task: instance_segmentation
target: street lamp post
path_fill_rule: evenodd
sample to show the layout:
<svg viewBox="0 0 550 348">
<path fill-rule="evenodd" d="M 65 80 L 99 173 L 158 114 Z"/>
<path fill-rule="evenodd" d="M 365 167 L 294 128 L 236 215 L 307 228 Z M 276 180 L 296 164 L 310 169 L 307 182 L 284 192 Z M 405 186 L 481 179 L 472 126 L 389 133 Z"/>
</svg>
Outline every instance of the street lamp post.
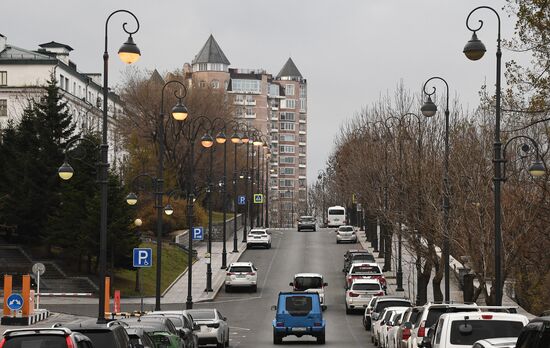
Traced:
<svg viewBox="0 0 550 348">
<path fill-rule="evenodd" d="M 212 178 L 213 164 L 214 140 L 210 134 L 211 133 L 206 133 L 201 139 L 201 145 L 205 148 L 209 149 L 209 168 L 207 178 L 207 186 L 206 190 L 207 196 L 208 224 L 208 231 L 207 250 L 208 256 L 206 276 L 207 277 L 206 286 L 205 292 L 212 292 L 212 269 L 211 265 L 212 253 L 212 207 L 211 203 L 212 189 Z"/>
<path fill-rule="evenodd" d="M 245 197 L 245 201 L 243 227 L 243 233 L 242 242 L 245 243 L 247 242 L 247 227 L 249 211 L 250 199 L 248 183 L 249 181 L 249 155 L 250 139 L 248 135 L 248 128 L 243 134 L 242 141 L 246 146 L 246 168 L 244 172 L 244 179 Z"/>
<path fill-rule="evenodd" d="M 101 190 L 100 227 L 99 280 L 99 291 L 98 312 L 97 323 L 105 323 L 105 284 L 107 244 L 107 217 L 108 195 L 108 169 L 109 165 L 108 158 L 108 100 L 109 93 L 108 80 L 108 63 L 109 59 L 108 46 L 108 24 L 112 16 L 118 13 L 126 13 L 132 16 L 136 23 L 136 28 L 133 32 L 126 29 L 127 23 L 122 24 L 123 29 L 129 36 L 127 40 L 119 49 L 118 54 L 121 60 L 130 65 L 139 59 L 141 54 L 139 49 L 133 40 L 132 35 L 136 33 L 140 27 L 137 17 L 131 12 L 127 10 L 116 10 L 108 16 L 105 23 L 104 42 L 103 65 L 103 93 L 102 138 L 100 148 L 100 171 L 99 181 Z M 62 179 L 67 180 L 72 177 L 73 171 L 69 164 L 65 162 L 58 172 Z"/>
<path fill-rule="evenodd" d="M 269 204 L 270 196 L 270 166 L 271 154 L 269 150 L 268 151 L 266 155 L 265 168 L 265 198 L 266 196 L 265 203 L 265 227 L 268 228 L 270 227 L 269 220 Z"/>
<path fill-rule="evenodd" d="M 501 62 L 502 58 L 501 45 L 501 21 L 498 12 L 489 6 L 479 6 L 472 10 L 468 15 L 466 21 L 466 27 L 473 33 L 471 38 L 464 47 L 463 52 L 467 58 L 474 61 L 481 59 L 486 51 L 485 45 L 477 38 L 477 31 L 481 29 L 484 21 L 480 20 L 477 29 L 470 27 L 469 22 L 471 15 L 476 11 L 480 9 L 487 9 L 493 12 L 497 16 L 498 22 L 497 47 L 496 56 L 496 98 L 495 127 L 493 148 L 494 154 L 494 175 L 493 179 L 494 187 L 494 221 L 495 249 L 495 281 L 493 285 L 495 288 L 495 305 L 502 305 L 502 289 L 503 283 L 502 279 L 501 254 L 502 239 L 501 224 L 501 181 L 503 181 L 501 170 L 502 155 L 501 151 L 502 147 L 500 136 L 501 106 Z"/>
<path fill-rule="evenodd" d="M 233 221 L 234 225 L 233 238 L 233 252 L 236 253 L 238 252 L 238 248 L 237 225 L 237 213 L 238 207 L 239 201 L 238 203 L 237 186 L 237 157 L 238 145 L 243 142 L 236 130 L 231 137 L 231 141 L 234 145 L 234 157 L 233 178 L 233 182 L 234 204 L 234 217 Z"/>
<path fill-rule="evenodd" d="M 423 91 L 427 98 L 426 102 L 422 105 L 421 110 L 422 114 L 426 117 L 431 117 L 435 115 L 437 111 L 437 107 L 431 99 L 431 96 L 435 94 L 437 88 L 433 87 L 431 93 L 427 92 L 426 87 L 429 82 L 433 80 L 440 80 L 445 84 L 446 90 L 445 126 L 445 132 L 444 169 L 444 174 L 443 183 L 444 197 L 443 201 L 444 219 L 443 244 L 444 268 L 444 282 L 445 286 L 444 293 L 444 301 L 449 302 L 450 298 L 450 239 L 449 218 L 450 204 L 449 169 L 449 101 L 449 87 L 447 81 L 439 76 L 429 78 L 423 85 Z"/>
</svg>

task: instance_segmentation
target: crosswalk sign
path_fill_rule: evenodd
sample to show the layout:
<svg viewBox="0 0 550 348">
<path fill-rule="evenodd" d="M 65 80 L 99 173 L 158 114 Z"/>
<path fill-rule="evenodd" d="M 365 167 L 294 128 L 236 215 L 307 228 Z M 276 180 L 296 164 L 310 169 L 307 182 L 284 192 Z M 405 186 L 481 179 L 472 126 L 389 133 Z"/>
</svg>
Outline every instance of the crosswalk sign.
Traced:
<svg viewBox="0 0 550 348">
<path fill-rule="evenodd" d="M 264 201 L 263 194 L 254 194 L 254 203 L 256 204 L 260 204 L 264 203 Z"/>
</svg>

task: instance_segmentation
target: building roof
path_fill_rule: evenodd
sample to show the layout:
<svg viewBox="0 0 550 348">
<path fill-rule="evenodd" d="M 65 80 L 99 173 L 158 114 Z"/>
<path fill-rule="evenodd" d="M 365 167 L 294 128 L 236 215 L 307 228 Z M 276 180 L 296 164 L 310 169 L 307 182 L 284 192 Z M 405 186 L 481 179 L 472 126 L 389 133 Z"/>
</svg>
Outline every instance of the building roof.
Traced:
<svg viewBox="0 0 550 348">
<path fill-rule="evenodd" d="M 0 52 L 0 61 L 33 61 L 38 63 L 40 61 L 45 61 L 53 63 L 56 63 L 57 59 L 49 55 L 37 52 L 24 49 L 14 46 L 10 45 L 6 45 L 5 49 Z"/>
<path fill-rule="evenodd" d="M 73 48 L 65 44 L 54 42 L 56 41 L 51 41 L 51 42 L 40 44 L 39 47 L 44 48 L 64 48 L 68 50 L 68 51 L 72 51 L 73 49 Z"/>
<path fill-rule="evenodd" d="M 227 65 L 231 65 L 229 61 L 225 55 L 212 35 L 211 34 L 203 47 L 195 57 L 192 63 L 194 64 L 201 63 L 219 63 Z"/>
<path fill-rule="evenodd" d="M 303 77 L 296 66 L 292 59 L 289 56 L 289 58 L 277 76 L 277 78 L 284 77 L 297 77 L 301 78 Z"/>
<path fill-rule="evenodd" d="M 149 81 L 151 81 L 158 84 L 163 85 L 165 82 L 161 75 L 160 74 L 156 68 L 151 75 L 149 79 Z"/>
</svg>

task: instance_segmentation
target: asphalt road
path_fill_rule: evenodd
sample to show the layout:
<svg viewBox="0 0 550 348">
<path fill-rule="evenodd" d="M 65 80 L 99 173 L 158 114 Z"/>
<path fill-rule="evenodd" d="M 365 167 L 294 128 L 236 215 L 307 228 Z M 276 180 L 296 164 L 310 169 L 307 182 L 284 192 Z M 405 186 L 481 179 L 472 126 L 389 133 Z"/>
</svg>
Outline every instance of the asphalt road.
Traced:
<svg viewBox="0 0 550 348">
<path fill-rule="evenodd" d="M 295 273 L 314 272 L 323 274 L 327 284 L 325 299 L 328 309 L 323 313 L 327 322 L 326 335 L 326 347 L 374 347 L 370 340 L 370 333 L 366 332 L 361 323 L 361 313 L 346 316 L 345 311 L 343 261 L 343 255 L 347 249 L 360 248 L 360 244 L 336 244 L 333 229 L 321 229 L 316 232 L 299 232 L 292 230 L 272 230 L 272 248 L 267 250 L 260 248 L 245 251 L 239 261 L 252 261 L 258 269 L 258 292 L 253 293 L 243 289 L 227 293 L 222 289 L 214 302 L 195 304 L 194 308 L 216 308 L 227 317 L 230 325 L 230 347 L 272 347 L 272 320 L 275 314 L 270 308 L 275 304 L 279 291 L 290 291 L 289 282 L 291 282 Z M 69 306 L 52 306 L 51 310 L 68 313 L 95 316 L 96 305 L 71 305 Z M 290 336 L 282 341 L 284 345 L 317 346 L 314 338 L 307 336 L 300 338 Z M 163 304 L 162 309 L 184 309 L 184 304 L 173 305 Z M 128 308 L 124 310 L 132 310 L 138 308 Z"/>
</svg>

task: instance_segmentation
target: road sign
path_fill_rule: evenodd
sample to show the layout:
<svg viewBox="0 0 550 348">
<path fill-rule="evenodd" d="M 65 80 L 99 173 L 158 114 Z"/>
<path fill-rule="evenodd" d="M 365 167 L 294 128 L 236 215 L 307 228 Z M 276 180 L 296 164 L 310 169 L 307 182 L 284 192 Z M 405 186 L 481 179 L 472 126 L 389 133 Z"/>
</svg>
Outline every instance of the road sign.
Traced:
<svg viewBox="0 0 550 348">
<path fill-rule="evenodd" d="M 35 263 L 32 267 L 32 272 L 37 275 L 43 275 L 45 271 L 45 267 L 44 264 L 40 263 Z"/>
<path fill-rule="evenodd" d="M 152 267 L 152 249 L 150 248 L 134 248 L 133 251 L 133 267 L 139 268 L 140 267 Z"/>
<path fill-rule="evenodd" d="M 204 232 L 203 227 L 193 227 L 192 230 L 192 239 L 195 240 L 203 240 L 204 238 Z"/>
<path fill-rule="evenodd" d="M 263 194 L 254 194 L 254 203 L 256 204 L 260 204 L 264 203 L 264 201 Z"/>
<path fill-rule="evenodd" d="M 23 306 L 24 301 L 23 297 L 19 294 L 15 293 L 12 293 L 8 298 L 6 302 L 7 305 L 10 310 L 15 311 L 20 310 Z"/>
<path fill-rule="evenodd" d="M 246 205 L 246 196 L 244 195 L 239 195 L 238 198 L 238 205 Z"/>
</svg>

